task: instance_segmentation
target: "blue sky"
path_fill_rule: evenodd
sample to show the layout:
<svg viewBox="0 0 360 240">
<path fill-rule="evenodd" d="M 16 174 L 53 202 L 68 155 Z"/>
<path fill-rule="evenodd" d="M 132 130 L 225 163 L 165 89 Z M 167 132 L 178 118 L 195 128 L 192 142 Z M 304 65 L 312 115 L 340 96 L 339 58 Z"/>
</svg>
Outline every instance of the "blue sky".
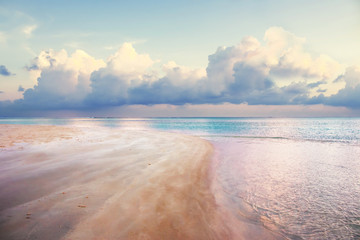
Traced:
<svg viewBox="0 0 360 240">
<path fill-rule="evenodd" d="M 245 0 L 209 1 L 193 0 L 186 1 L 0 1 L 0 115 L 49 115 L 58 113 L 72 116 L 101 115 L 171 116 L 176 115 L 192 116 L 198 113 L 209 116 L 215 115 L 260 116 L 335 116 L 359 116 L 360 100 L 357 96 L 360 90 L 360 3 L 356 1 L 255 1 Z"/>
</svg>

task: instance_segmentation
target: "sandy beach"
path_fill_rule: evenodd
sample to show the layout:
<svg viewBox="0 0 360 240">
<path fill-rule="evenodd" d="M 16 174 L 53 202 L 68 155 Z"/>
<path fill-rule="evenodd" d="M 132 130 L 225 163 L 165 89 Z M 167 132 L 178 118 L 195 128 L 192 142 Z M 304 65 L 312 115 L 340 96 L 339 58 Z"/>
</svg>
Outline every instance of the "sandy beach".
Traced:
<svg viewBox="0 0 360 240">
<path fill-rule="evenodd" d="M 213 179 L 210 170 L 213 147 L 209 142 L 193 136 L 148 130 L 135 130 L 83 127 L 6 125 L 2 123 L 0 130 L 0 239 L 250 239 L 276 239 L 280 237 L 260 226 L 236 218 L 221 205 L 219 194 L 214 192 Z"/>
</svg>

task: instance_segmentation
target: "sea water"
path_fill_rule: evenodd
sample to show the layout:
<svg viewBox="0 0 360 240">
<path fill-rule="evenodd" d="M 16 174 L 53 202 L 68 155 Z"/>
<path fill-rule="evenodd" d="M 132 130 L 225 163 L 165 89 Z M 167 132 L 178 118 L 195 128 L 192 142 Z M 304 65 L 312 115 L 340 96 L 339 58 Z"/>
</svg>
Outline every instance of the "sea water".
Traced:
<svg viewBox="0 0 360 240">
<path fill-rule="evenodd" d="M 262 225 L 291 239 L 360 239 L 360 118 L 292 118 L 288 119 L 258 118 L 154 118 L 132 119 L 110 118 L 83 118 L 81 119 L 0 119 L 0 124 L 10 123 L 15 124 L 88 125 L 94 124 L 107 127 L 144 128 L 152 128 L 163 131 L 171 131 L 185 133 L 198 136 L 212 142 L 216 150 L 213 162 L 214 178 L 219 191 L 225 196 L 224 202 L 234 215 L 244 220 Z"/>
</svg>

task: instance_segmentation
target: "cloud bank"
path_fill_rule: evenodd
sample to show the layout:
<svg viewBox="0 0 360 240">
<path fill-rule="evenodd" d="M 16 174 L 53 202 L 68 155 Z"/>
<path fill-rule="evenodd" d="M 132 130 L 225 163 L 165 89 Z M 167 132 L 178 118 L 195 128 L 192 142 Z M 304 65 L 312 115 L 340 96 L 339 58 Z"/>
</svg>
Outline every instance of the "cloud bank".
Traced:
<svg viewBox="0 0 360 240">
<path fill-rule="evenodd" d="M 161 72 L 154 70 L 154 61 L 149 55 L 137 53 L 133 46 L 129 43 L 123 44 L 116 53 L 109 57 L 106 61 L 92 57 L 82 50 L 77 50 L 69 56 L 65 50 L 57 51 L 51 50 L 42 52 L 26 67 L 28 71 L 37 76 L 37 83 L 33 88 L 27 89 L 23 92 L 23 98 L 12 102 L 2 102 L 1 107 L 11 109 L 26 109 L 43 110 L 66 109 L 90 109 L 139 104 L 144 105 L 167 104 L 175 105 L 194 104 L 221 104 L 225 103 L 238 104 L 245 103 L 249 105 L 296 105 L 321 104 L 354 108 L 360 108 L 360 68 L 355 66 L 346 68 L 327 55 L 314 56 L 304 49 L 305 40 L 279 27 L 272 27 L 266 31 L 262 42 L 251 36 L 245 37 L 238 45 L 229 47 L 220 47 L 208 57 L 208 65 L 206 69 L 197 69 L 179 65 L 174 62 L 163 63 Z"/>
</svg>

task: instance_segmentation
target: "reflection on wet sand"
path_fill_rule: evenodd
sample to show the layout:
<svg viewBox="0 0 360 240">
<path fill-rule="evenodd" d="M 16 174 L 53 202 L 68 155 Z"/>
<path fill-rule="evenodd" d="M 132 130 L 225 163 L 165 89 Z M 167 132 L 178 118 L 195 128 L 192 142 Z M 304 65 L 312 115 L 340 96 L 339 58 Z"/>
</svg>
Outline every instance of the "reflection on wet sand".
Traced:
<svg viewBox="0 0 360 240">
<path fill-rule="evenodd" d="M 221 203 L 219 194 L 212 191 L 209 169 L 213 149 L 210 143 L 195 137 L 177 134 L 142 130 L 134 130 L 91 128 L 79 128 L 0 125 L 2 134 L 0 162 L 0 239 L 233 239 L 250 238 L 274 239 L 278 237 L 260 226 L 240 221 L 231 215 Z"/>
</svg>

